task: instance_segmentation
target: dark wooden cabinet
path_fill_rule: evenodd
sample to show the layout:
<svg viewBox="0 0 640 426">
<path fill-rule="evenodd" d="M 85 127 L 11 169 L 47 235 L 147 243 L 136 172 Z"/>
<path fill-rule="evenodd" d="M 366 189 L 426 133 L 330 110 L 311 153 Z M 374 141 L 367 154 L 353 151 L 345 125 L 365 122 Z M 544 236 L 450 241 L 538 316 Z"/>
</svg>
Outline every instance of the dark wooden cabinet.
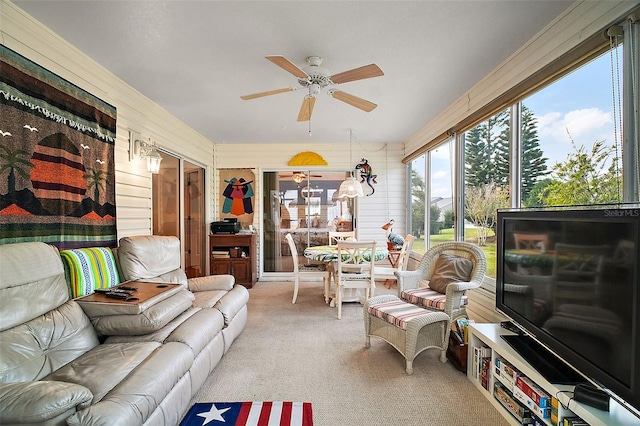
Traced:
<svg viewBox="0 0 640 426">
<path fill-rule="evenodd" d="M 250 289 L 255 283 L 257 278 L 257 274 L 255 265 L 256 261 L 255 248 L 255 234 L 209 234 L 210 246 L 210 271 L 211 275 L 228 274 L 234 275 L 236 282 Z"/>
</svg>

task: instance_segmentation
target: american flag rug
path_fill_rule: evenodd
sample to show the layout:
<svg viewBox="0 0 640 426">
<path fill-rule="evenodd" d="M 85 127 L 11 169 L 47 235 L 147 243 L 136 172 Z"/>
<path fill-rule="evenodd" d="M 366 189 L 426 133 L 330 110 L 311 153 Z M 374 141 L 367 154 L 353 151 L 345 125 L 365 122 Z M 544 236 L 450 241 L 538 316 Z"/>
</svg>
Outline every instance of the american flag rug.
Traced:
<svg viewBox="0 0 640 426">
<path fill-rule="evenodd" d="M 197 403 L 192 406 L 179 426 L 217 426 L 221 425 L 230 426 L 313 426 L 312 407 L 310 402 L 270 401 L 260 401 L 256 402 L 231 402 Z"/>
</svg>

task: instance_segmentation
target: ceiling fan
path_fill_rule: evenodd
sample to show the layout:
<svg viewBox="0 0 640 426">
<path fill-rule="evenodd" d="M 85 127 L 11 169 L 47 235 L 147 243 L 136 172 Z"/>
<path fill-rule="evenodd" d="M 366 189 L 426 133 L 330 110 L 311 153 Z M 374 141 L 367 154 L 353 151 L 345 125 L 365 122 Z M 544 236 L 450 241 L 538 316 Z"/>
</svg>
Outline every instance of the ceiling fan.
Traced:
<svg viewBox="0 0 640 426">
<path fill-rule="evenodd" d="M 308 89 L 308 93 L 305 97 L 299 112 L 297 121 L 310 121 L 316 97 L 323 88 L 332 97 L 367 112 L 373 111 L 378 105 L 369 101 L 337 89 L 340 84 L 384 75 L 381 69 L 374 63 L 332 75 L 325 68 L 321 68 L 322 58 L 318 56 L 307 56 L 308 67 L 303 70 L 283 56 L 277 55 L 275 56 L 265 56 L 268 60 L 297 77 L 299 86 L 279 89 L 242 96 L 241 99 L 248 100 L 301 89 Z"/>
<path fill-rule="evenodd" d="M 309 177 L 314 178 L 320 178 L 324 177 L 322 175 L 312 174 L 308 175 L 306 172 L 300 171 L 296 171 L 290 174 L 280 174 L 279 177 L 282 178 L 291 178 L 295 183 L 299 185 L 301 183 Z"/>
</svg>

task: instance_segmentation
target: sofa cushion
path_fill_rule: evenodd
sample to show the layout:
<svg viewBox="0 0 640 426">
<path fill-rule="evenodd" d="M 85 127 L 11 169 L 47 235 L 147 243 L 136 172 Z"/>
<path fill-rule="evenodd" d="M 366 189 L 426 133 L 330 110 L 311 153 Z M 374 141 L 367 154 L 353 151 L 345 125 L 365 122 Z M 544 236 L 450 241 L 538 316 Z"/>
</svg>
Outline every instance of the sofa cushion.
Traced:
<svg viewBox="0 0 640 426">
<path fill-rule="evenodd" d="M 444 311 L 446 302 L 446 295 L 438 292 L 427 287 L 428 288 L 420 288 L 403 291 L 401 294 L 401 299 L 416 305 L 439 310 Z M 468 303 L 468 297 L 464 294 L 461 299 L 460 307 L 465 307 Z"/>
<path fill-rule="evenodd" d="M 203 308 L 210 308 L 214 306 L 220 299 L 228 293 L 228 291 L 218 290 L 212 290 L 208 291 L 203 291 L 194 293 L 195 299 L 193 306 Z"/>
<path fill-rule="evenodd" d="M 473 268 L 473 263 L 468 259 L 459 256 L 443 253 L 438 256 L 435 267 L 429 282 L 429 287 L 434 290 L 442 294 L 446 294 L 446 287 L 453 282 L 468 282 Z"/>
<path fill-rule="evenodd" d="M 44 378 L 44 380 L 60 381 L 79 384 L 89 389 L 93 395 L 93 403 L 99 402 L 104 396 L 121 382 L 158 348 L 161 344 L 154 342 L 137 342 L 133 343 L 103 344 L 86 353 Z"/>
<path fill-rule="evenodd" d="M 69 298 L 69 293 L 65 279 L 63 266 L 56 248 L 41 242 L 20 243 L 0 245 L 0 312 L 0 331 L 6 330 L 36 318 L 65 303 Z"/>
<path fill-rule="evenodd" d="M 28 424 L 43 423 L 59 416 L 61 421 L 76 411 L 77 406 L 83 408 L 91 402 L 93 396 L 87 387 L 67 382 L 49 381 L 28 381 L 30 382 L 8 383 L 0 385 L 0 424 Z M 47 424 L 56 424 L 51 422 Z"/>
<path fill-rule="evenodd" d="M 179 326 L 193 316 L 193 315 L 201 310 L 201 308 L 197 308 L 191 307 L 179 315 L 162 328 L 154 332 L 141 335 L 114 335 L 106 337 L 104 343 L 140 342 L 145 341 L 150 341 L 163 343 L 171 333 Z"/>
<path fill-rule="evenodd" d="M 132 365 L 128 374 L 124 377 L 102 398 L 87 408 L 79 411 L 67 419 L 67 425 L 141 425 L 145 424 L 154 411 L 187 373 L 193 364 L 193 354 L 190 348 L 179 342 L 169 342 L 157 347 L 140 363 Z M 100 369 L 90 370 L 89 364 L 86 372 L 94 382 L 99 380 L 101 374 L 106 375 L 111 375 L 108 362 L 100 362 Z M 154 343 L 110 344 L 116 350 L 118 346 L 135 345 L 146 348 Z M 188 405 L 189 395 L 185 395 L 184 406 Z M 118 353 L 114 352 L 108 355 L 119 357 Z"/>
<path fill-rule="evenodd" d="M 414 319 L 424 317 L 433 313 L 415 305 L 398 299 L 391 301 L 368 306 L 367 313 L 381 319 L 402 329 L 406 330 L 409 322 Z"/>
<path fill-rule="evenodd" d="M 71 300 L 58 308 L 54 309 L 39 317 L 0 333 L 0 382 L 18 382 L 39 380 L 92 349 L 99 344 L 97 336 L 87 317 L 77 303 Z"/>
<path fill-rule="evenodd" d="M 148 280 L 153 279 L 158 282 L 166 282 L 187 284 L 187 277 L 180 265 L 180 241 L 177 237 L 152 235 L 154 236 L 140 236 L 124 237 L 119 240 L 118 256 L 121 274 L 127 280 Z M 167 275 L 161 279 L 155 279 L 163 275 Z"/>
<path fill-rule="evenodd" d="M 75 298 L 84 296 L 93 293 L 95 289 L 112 287 L 120 283 L 120 279 L 115 259 L 112 252 L 109 248 L 101 247 L 63 250 L 59 253 L 65 265 L 65 269 L 68 279 L 71 293 L 71 297 Z"/>
</svg>

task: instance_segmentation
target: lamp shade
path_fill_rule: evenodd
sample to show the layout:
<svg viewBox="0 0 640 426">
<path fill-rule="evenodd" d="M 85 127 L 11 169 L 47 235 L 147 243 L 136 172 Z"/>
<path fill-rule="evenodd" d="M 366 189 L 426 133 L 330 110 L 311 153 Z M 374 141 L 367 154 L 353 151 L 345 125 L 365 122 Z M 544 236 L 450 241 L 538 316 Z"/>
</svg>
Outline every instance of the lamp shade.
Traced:
<svg viewBox="0 0 640 426">
<path fill-rule="evenodd" d="M 338 198 L 345 198 L 343 197 L 351 198 L 365 196 L 363 191 L 362 186 L 353 176 L 351 176 L 341 183 L 338 193 Z"/>
<path fill-rule="evenodd" d="M 160 164 L 162 160 L 162 157 L 154 147 L 146 156 L 147 162 L 147 168 L 148 172 L 155 174 L 159 173 L 160 168 Z"/>
</svg>

